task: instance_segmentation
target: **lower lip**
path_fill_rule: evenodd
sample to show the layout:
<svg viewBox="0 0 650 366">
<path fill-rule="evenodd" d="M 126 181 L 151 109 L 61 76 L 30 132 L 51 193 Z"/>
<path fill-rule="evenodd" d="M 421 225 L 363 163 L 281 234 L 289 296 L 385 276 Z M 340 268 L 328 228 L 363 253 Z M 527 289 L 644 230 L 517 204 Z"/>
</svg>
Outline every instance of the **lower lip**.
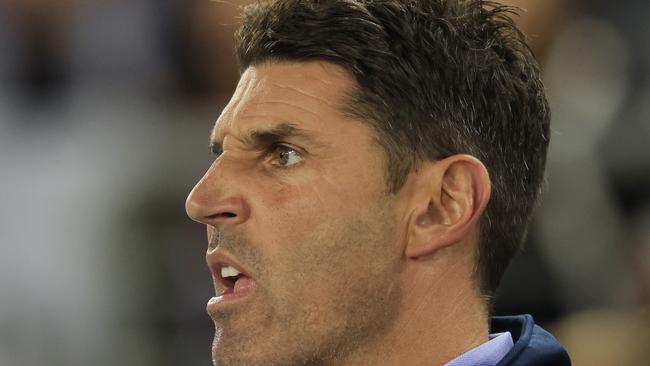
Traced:
<svg viewBox="0 0 650 366">
<path fill-rule="evenodd" d="M 208 311 L 214 311 L 224 307 L 234 305 L 243 301 L 251 295 L 254 291 L 256 284 L 254 280 L 250 278 L 245 277 L 238 280 L 233 289 L 228 290 L 219 296 L 214 297 L 209 300 L 207 306 Z"/>
</svg>

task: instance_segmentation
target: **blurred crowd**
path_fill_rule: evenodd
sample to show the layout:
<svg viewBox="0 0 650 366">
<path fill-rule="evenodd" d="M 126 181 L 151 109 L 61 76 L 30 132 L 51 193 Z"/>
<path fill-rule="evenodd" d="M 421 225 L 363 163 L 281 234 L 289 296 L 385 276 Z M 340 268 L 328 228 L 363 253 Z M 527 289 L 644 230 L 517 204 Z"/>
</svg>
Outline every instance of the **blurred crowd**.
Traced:
<svg viewBox="0 0 650 366">
<path fill-rule="evenodd" d="M 204 228 L 184 217 L 184 197 L 210 164 L 207 135 L 239 78 L 231 47 L 240 1 L 176 0 L 134 0 L 88 1 L 4 0 L 0 1 L 0 299 L 0 366 L 62 365 L 209 365 L 213 325 L 203 309 L 213 290 L 204 258 L 206 245 Z M 647 0 L 521 0 L 508 2 L 526 9 L 518 18 L 542 64 L 553 115 L 546 190 L 523 253 L 516 258 L 507 273 L 494 307 L 497 314 L 529 312 L 565 344 L 577 366 L 650 364 L 650 78 L 650 41 L 647 26 L 650 4 Z"/>
</svg>

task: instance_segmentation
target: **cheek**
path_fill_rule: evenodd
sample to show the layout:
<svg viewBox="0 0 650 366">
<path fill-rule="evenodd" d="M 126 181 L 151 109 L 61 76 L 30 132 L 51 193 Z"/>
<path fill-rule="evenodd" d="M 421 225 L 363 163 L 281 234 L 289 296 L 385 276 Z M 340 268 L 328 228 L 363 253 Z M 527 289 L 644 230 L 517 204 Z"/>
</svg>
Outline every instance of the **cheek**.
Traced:
<svg viewBox="0 0 650 366">
<path fill-rule="evenodd" d="M 345 210 L 339 195 L 328 186 L 321 184 L 303 184 L 299 186 L 281 186 L 265 191 L 263 198 L 259 202 L 257 220 L 252 226 L 259 230 L 256 234 L 260 237 L 264 246 L 263 250 L 275 267 L 304 271 L 306 266 L 323 259 L 324 253 L 331 252 L 336 244 L 336 240 L 332 237 L 340 223 L 345 221 L 345 215 L 350 213 L 349 209 Z"/>
<path fill-rule="evenodd" d="M 294 236 L 295 241 L 288 240 L 276 253 L 273 264 L 276 271 L 272 284 L 273 289 L 272 305 L 279 319 L 300 319 L 300 325 L 312 329 L 321 327 L 327 329 L 341 327 L 341 329 L 353 322 L 349 317 L 356 317 L 365 309 L 372 309 L 387 302 L 389 282 L 395 270 L 389 252 L 390 248 L 389 239 L 391 232 L 387 224 L 383 225 L 380 221 L 371 226 L 371 217 L 367 216 L 362 219 L 351 219 L 333 218 L 327 222 L 307 228 L 297 228 L 290 235 Z"/>
<path fill-rule="evenodd" d="M 344 263 L 350 265 L 363 257 L 367 260 L 369 243 L 358 243 L 352 248 L 348 247 L 351 240 L 363 240 L 363 236 L 375 234 L 382 226 L 377 226 L 377 220 L 370 218 L 381 208 L 377 205 L 384 193 L 379 191 L 382 186 L 373 179 L 377 176 L 362 174 L 345 176 L 341 171 L 331 174 L 322 174 L 317 177 L 302 177 L 299 183 L 274 182 L 260 188 L 255 195 L 258 199 L 250 201 L 254 204 L 250 228 L 254 237 L 259 238 L 258 242 L 269 264 L 276 269 L 285 268 L 300 272 L 307 271 L 316 276 L 324 276 L 333 268 L 324 268 L 323 263 Z M 327 278 L 323 278 L 322 282 L 332 282 Z"/>
<path fill-rule="evenodd" d="M 304 182 L 299 185 L 277 184 L 266 189 L 260 193 L 256 208 L 258 221 L 255 225 L 264 228 L 266 233 L 272 232 L 276 235 L 298 233 L 326 221 L 336 213 L 342 213 L 344 209 L 343 204 L 345 197 L 341 200 L 341 192 L 336 190 L 335 186 L 321 182 Z"/>
<path fill-rule="evenodd" d="M 336 249 L 337 241 L 332 238 L 340 233 L 342 227 L 376 210 L 377 203 L 383 195 L 383 184 L 376 176 L 368 174 L 346 175 L 341 171 L 335 171 L 329 174 L 321 174 L 317 176 L 301 177 L 297 183 L 274 182 L 261 187 L 256 194 L 257 199 L 250 201 L 255 205 L 252 209 L 253 215 L 251 228 L 260 239 L 269 255 L 282 258 L 285 250 L 298 251 L 303 246 L 316 246 L 320 249 L 332 251 Z M 312 247 L 306 248 L 313 256 L 318 252 Z"/>
</svg>

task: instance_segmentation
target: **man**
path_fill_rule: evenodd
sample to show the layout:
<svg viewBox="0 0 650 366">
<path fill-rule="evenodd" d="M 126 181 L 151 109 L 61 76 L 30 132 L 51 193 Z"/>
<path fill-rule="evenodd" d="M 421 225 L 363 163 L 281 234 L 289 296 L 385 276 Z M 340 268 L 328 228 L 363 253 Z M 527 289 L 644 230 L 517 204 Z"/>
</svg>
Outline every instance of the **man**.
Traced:
<svg viewBox="0 0 650 366">
<path fill-rule="evenodd" d="M 207 256 L 217 294 L 207 305 L 216 328 L 212 351 L 215 365 L 335 365 L 341 366 L 412 365 L 570 365 L 567 354 L 550 335 L 535 325 L 529 316 L 489 319 L 490 300 L 508 262 L 522 241 L 542 180 L 549 130 L 549 113 L 537 65 L 509 15 L 512 10 L 489 1 L 401 0 L 283 0 L 247 6 L 235 41 L 242 74 L 235 93 L 217 121 L 210 139 L 215 161 L 190 194 L 186 206 L 189 216 L 207 225 L 209 246 Z"/>
</svg>

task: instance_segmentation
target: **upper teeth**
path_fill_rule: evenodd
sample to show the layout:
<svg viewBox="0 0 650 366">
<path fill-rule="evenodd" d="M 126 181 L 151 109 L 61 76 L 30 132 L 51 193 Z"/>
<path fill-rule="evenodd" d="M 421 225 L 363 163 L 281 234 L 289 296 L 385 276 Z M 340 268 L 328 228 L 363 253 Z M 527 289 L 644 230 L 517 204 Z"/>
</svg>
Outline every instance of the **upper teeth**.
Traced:
<svg viewBox="0 0 650 366">
<path fill-rule="evenodd" d="M 240 273 L 237 269 L 236 269 L 230 266 L 225 266 L 221 268 L 221 274 L 223 278 L 230 277 L 235 277 L 241 274 Z"/>
</svg>

